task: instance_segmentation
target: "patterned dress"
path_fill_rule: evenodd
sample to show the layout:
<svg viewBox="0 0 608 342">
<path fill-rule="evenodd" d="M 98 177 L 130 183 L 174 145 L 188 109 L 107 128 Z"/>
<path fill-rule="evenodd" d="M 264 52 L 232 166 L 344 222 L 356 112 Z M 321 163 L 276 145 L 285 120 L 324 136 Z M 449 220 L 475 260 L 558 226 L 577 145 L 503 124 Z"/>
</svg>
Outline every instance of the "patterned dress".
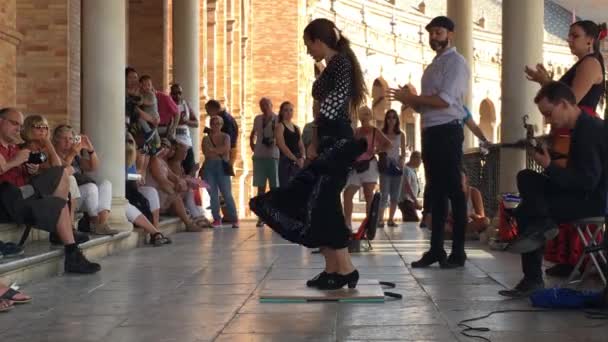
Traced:
<svg viewBox="0 0 608 342">
<path fill-rule="evenodd" d="M 320 115 L 316 121 L 318 141 L 318 158 L 296 175 L 286 187 L 273 190 L 263 195 L 252 198 L 249 207 L 271 228 L 287 240 L 312 248 L 323 246 L 338 249 L 348 247 L 351 231 L 344 219 L 340 195 L 346 183 L 351 166 L 355 159 L 367 149 L 367 141 L 354 139 L 349 117 L 349 107 L 352 90 L 352 66 L 347 56 L 340 53 L 330 60 L 326 68 L 313 85 L 312 92 L 313 98 L 320 102 Z"/>
</svg>

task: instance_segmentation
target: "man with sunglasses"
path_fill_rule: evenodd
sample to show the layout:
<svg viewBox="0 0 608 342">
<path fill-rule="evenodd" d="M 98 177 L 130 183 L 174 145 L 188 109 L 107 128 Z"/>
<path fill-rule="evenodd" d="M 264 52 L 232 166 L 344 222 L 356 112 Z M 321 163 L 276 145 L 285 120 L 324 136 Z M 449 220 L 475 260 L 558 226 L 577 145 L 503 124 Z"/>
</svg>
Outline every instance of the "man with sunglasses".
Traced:
<svg viewBox="0 0 608 342">
<path fill-rule="evenodd" d="M 577 106 L 575 96 L 570 87 L 561 82 L 550 82 L 542 87 L 535 98 L 535 102 L 541 112 L 549 121 L 553 129 L 571 129 L 571 140 L 566 167 L 561 167 L 552 161 L 546 146 L 530 150 L 535 161 L 545 170 L 542 174 L 528 169 L 519 172 L 517 176 L 517 184 L 522 200 L 520 205 L 514 210 L 520 236 L 510 244 L 507 250 L 511 252 L 521 254 L 524 277 L 514 289 L 499 291 L 501 295 L 509 297 L 526 297 L 536 290 L 544 287 L 542 272 L 542 264 L 544 244 L 546 240 L 554 238 L 558 234 L 557 224 L 583 218 L 605 216 L 607 184 L 605 170 L 607 148 L 602 120 L 587 109 Z"/>
<path fill-rule="evenodd" d="M 67 203 L 69 191 L 69 173 L 64 167 L 52 167 L 41 172 L 38 166 L 29 162 L 30 150 L 17 148 L 17 144 L 21 142 L 20 131 L 23 124 L 23 114 L 14 108 L 1 108 L 0 113 L 0 220 L 5 221 L 26 224 L 58 235 L 65 248 L 65 257 L 64 262 L 65 272 L 74 273 L 97 273 L 101 268 L 99 264 L 88 261 L 79 248 L 75 240 L 70 213 Z"/>
</svg>

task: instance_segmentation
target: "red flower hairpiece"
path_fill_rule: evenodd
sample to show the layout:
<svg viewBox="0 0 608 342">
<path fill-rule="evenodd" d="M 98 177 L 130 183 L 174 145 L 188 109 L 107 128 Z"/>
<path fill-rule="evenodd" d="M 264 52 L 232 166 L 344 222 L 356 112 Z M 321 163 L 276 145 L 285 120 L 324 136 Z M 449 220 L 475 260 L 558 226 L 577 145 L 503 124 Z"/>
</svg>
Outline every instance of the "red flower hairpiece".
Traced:
<svg viewBox="0 0 608 342">
<path fill-rule="evenodd" d="M 608 36 L 608 29 L 606 23 L 603 23 L 599 25 L 600 27 L 600 31 L 598 36 L 598 40 L 602 40 Z"/>
</svg>

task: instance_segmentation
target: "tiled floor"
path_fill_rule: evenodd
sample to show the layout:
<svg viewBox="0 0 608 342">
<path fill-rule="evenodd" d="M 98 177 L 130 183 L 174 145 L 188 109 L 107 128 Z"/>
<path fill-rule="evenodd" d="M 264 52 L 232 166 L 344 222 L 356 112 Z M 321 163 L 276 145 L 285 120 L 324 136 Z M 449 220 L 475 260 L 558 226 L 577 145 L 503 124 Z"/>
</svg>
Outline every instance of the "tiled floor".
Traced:
<svg viewBox="0 0 608 342">
<path fill-rule="evenodd" d="M 174 244 L 168 247 L 138 249 L 102 259 L 103 272 L 92 276 L 64 276 L 25 286 L 24 291 L 35 297 L 35 301 L 0 316 L 0 342 L 71 341 L 144 342 L 157 341 L 286 341 L 478 341 L 461 335 L 457 323 L 463 319 L 483 315 L 494 310 L 530 308 L 526 301 L 506 300 L 497 295 L 497 291 L 520 280 L 519 259 L 513 255 L 481 249 L 469 243 L 469 261 L 464 269 L 442 270 L 436 268 L 411 270 L 407 265 L 428 246 L 426 235 L 413 225 L 379 231 L 373 252 L 355 255 L 354 260 L 363 277 L 397 282 L 396 292 L 403 293 L 403 300 L 390 300 L 382 304 L 348 304 L 326 303 L 292 304 L 260 304 L 257 294 L 265 283 L 278 279 L 307 279 L 320 271 L 322 264 L 320 256 L 311 254 L 309 250 L 285 242 L 267 228 L 259 229 L 249 224 L 238 230 L 227 228 L 199 233 L 184 233 L 174 236 Z M 489 327 L 491 331 L 480 334 L 494 341 L 608 341 L 608 321 L 592 321 L 577 312 L 513 313 L 495 315 L 471 325 Z"/>
</svg>

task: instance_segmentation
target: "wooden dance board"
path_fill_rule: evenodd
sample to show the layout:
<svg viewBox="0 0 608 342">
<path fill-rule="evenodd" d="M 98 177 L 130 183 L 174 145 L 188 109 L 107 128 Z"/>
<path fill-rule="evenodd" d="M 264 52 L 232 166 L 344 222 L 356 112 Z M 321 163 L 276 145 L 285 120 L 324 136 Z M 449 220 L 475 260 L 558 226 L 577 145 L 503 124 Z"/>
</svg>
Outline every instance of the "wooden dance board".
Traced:
<svg viewBox="0 0 608 342">
<path fill-rule="evenodd" d="M 361 302 L 369 303 L 372 302 L 385 302 L 385 297 L 384 292 L 378 280 L 368 280 L 364 279 L 359 281 L 355 289 L 348 289 L 347 287 L 337 290 L 321 290 L 314 288 L 310 288 L 306 286 L 306 280 L 272 280 L 266 283 L 260 293 L 260 303 L 295 303 L 318 302 L 348 302 L 346 303 Z"/>
</svg>

